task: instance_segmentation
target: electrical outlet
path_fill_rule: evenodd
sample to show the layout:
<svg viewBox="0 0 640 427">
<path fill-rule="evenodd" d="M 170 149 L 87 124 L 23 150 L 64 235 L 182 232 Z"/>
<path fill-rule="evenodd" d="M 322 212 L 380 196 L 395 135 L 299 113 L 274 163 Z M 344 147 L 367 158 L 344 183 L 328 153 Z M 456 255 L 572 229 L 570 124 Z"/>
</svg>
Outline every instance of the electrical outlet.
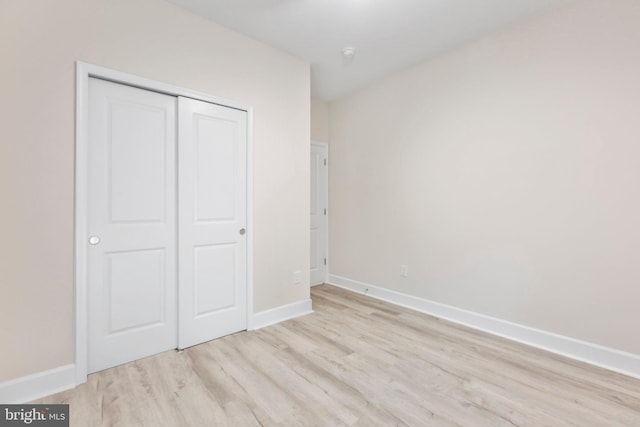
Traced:
<svg viewBox="0 0 640 427">
<path fill-rule="evenodd" d="M 292 276 L 292 280 L 293 284 L 300 284 L 302 280 L 302 276 L 301 271 L 294 271 Z"/>
<path fill-rule="evenodd" d="M 406 265 L 401 265 L 400 268 L 400 276 L 403 277 L 408 277 L 408 266 Z"/>
</svg>

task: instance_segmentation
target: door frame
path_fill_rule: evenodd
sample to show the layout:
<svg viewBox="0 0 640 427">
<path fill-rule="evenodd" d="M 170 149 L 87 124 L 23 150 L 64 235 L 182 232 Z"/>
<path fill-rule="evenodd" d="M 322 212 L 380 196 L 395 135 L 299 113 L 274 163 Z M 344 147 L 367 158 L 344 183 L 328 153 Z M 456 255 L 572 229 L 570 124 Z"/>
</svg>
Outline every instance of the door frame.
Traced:
<svg viewBox="0 0 640 427">
<path fill-rule="evenodd" d="M 87 194 L 88 190 L 88 147 L 89 115 L 88 111 L 89 101 L 89 78 L 93 77 L 138 88 L 173 96 L 180 96 L 242 110 L 247 112 L 247 194 L 246 198 L 247 220 L 247 330 L 253 329 L 253 192 L 253 110 L 251 106 L 180 87 L 92 64 L 76 61 L 75 177 L 74 236 L 74 287 L 75 293 L 74 344 L 76 384 L 86 383 L 88 373 L 88 309 L 87 264 L 88 232 L 87 228 L 88 208 Z"/>
<path fill-rule="evenodd" d="M 327 262 L 325 268 L 324 281 L 322 282 L 326 283 L 328 279 L 329 273 L 330 256 L 329 255 L 329 212 L 330 214 L 329 204 L 329 143 L 321 142 L 310 140 L 310 146 L 317 146 L 322 148 L 326 152 L 327 162 L 326 174 L 324 174 L 323 184 L 325 188 L 324 197 L 324 204 L 327 210 L 327 215 L 324 215 L 324 246 L 325 246 L 324 250 Z M 315 287 L 319 285 L 311 285 Z"/>
</svg>

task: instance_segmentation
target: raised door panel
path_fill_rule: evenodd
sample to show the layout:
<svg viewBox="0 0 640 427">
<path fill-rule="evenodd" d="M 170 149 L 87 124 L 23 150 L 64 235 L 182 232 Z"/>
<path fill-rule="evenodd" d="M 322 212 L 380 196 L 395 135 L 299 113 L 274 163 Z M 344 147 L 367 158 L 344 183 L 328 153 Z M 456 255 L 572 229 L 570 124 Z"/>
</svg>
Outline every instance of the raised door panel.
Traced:
<svg viewBox="0 0 640 427">
<path fill-rule="evenodd" d="M 200 115 L 196 115 L 192 118 L 195 132 L 194 144 L 196 144 L 196 164 L 197 170 L 195 179 L 196 205 L 196 222 L 208 222 L 235 219 L 236 199 L 235 187 L 236 183 L 236 158 L 238 149 L 237 126 L 235 122 L 219 118 Z"/>
<path fill-rule="evenodd" d="M 234 268 L 236 264 L 235 255 L 236 251 L 235 244 L 223 244 L 200 247 L 196 247 L 194 251 L 195 271 L 194 277 L 195 281 L 195 305 L 194 309 L 196 318 L 225 309 L 232 309 L 235 305 L 235 273 Z"/>
<path fill-rule="evenodd" d="M 110 253 L 105 254 L 106 262 L 105 294 L 104 299 L 107 304 L 108 328 L 107 336 L 163 324 L 165 320 L 165 296 L 163 290 L 165 286 L 165 275 L 164 266 L 166 262 L 164 248 L 153 250 L 129 251 Z"/>
<path fill-rule="evenodd" d="M 166 187 L 166 144 L 157 143 L 166 139 L 165 126 L 167 119 L 165 109 L 115 100 L 109 100 L 108 120 L 110 133 L 107 138 L 108 148 L 108 188 L 110 223 L 135 222 L 164 222 L 167 208 L 165 195 Z"/>
</svg>

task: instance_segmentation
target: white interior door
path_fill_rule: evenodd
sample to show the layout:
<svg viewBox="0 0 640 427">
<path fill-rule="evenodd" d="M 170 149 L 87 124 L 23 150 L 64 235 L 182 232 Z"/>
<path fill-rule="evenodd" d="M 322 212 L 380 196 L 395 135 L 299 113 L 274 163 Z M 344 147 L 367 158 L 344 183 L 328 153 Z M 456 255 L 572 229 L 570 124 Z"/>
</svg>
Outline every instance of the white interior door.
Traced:
<svg viewBox="0 0 640 427">
<path fill-rule="evenodd" d="M 311 143 L 311 162 L 310 166 L 311 184 L 310 192 L 311 196 L 310 207 L 310 240 L 311 244 L 310 253 L 311 258 L 310 263 L 310 282 L 311 286 L 321 284 L 326 281 L 327 271 L 327 205 L 328 183 L 328 149 L 327 144 Z"/>
<path fill-rule="evenodd" d="M 180 97 L 179 102 L 179 168 L 180 172 L 179 195 L 179 348 L 184 348 L 225 335 L 247 329 L 247 293 L 246 190 L 247 113 L 240 110 Z"/>
<path fill-rule="evenodd" d="M 88 372 L 93 372 L 174 348 L 177 344 L 176 281 L 176 98 L 156 93 L 92 78 L 89 83 L 88 203 L 87 231 L 90 236 L 87 255 L 88 329 Z"/>
</svg>

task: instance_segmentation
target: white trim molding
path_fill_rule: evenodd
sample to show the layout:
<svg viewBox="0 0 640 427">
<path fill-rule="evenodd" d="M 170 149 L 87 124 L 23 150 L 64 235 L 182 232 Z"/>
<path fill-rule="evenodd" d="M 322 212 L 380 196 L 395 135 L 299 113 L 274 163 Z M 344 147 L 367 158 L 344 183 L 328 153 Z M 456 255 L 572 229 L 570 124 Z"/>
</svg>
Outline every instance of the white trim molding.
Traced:
<svg viewBox="0 0 640 427">
<path fill-rule="evenodd" d="M 252 330 L 256 330 L 268 326 L 298 317 L 312 313 L 312 303 L 311 299 L 305 299 L 300 301 L 277 307 L 257 313 L 253 317 Z"/>
<path fill-rule="evenodd" d="M 570 358 L 629 376 L 640 379 L 640 356 L 629 353 L 526 326 L 421 298 L 339 276 L 330 274 L 328 280 L 329 284 L 362 294 L 400 306 L 408 308 L 462 325 Z"/>
<path fill-rule="evenodd" d="M 73 388 L 76 384 L 75 380 L 76 368 L 74 364 L 70 364 L 64 366 L 26 376 L 0 383 L 0 403 L 7 404 L 21 404 Z"/>
</svg>

